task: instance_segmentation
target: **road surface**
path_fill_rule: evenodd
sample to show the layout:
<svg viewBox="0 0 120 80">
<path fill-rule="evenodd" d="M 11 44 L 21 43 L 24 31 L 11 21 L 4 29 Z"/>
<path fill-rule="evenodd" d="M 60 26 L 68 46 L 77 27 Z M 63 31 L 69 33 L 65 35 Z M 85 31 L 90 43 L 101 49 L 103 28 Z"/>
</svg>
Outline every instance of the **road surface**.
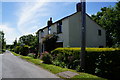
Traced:
<svg viewBox="0 0 120 80">
<path fill-rule="evenodd" d="M 2 79 L 2 54 L 0 54 L 0 80 Z"/>
<path fill-rule="evenodd" d="M 2 55 L 2 78 L 60 78 L 55 75 L 37 66 L 35 66 L 35 65 L 30 63 L 15 56 L 11 53 L 11 52 L 7 51 Z"/>
</svg>

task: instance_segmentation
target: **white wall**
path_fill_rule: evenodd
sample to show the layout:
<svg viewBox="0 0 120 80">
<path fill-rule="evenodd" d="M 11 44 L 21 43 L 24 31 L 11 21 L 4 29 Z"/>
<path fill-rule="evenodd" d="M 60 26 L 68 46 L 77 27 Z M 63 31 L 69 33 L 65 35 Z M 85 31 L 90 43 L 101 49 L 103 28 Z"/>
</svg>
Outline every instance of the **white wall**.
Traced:
<svg viewBox="0 0 120 80">
<path fill-rule="evenodd" d="M 70 17 L 69 18 L 69 35 L 70 47 L 77 47 L 81 46 L 81 25 L 80 27 L 81 23 L 81 19 L 79 15 L 80 15 L 80 13 L 76 13 L 76 14 Z"/>
<path fill-rule="evenodd" d="M 86 46 L 89 47 L 95 47 L 104 46 L 105 48 L 106 44 L 105 31 L 103 28 L 102 28 L 97 24 L 93 21 L 86 15 Z M 70 17 L 69 18 L 69 42 L 70 40 L 69 44 L 70 42 L 70 47 L 80 47 L 81 45 L 81 14 L 80 13 L 81 12 L 77 13 L 74 15 Z M 98 30 L 99 28 L 102 32 L 102 34 L 100 37 L 98 34 Z"/>
<path fill-rule="evenodd" d="M 62 28 L 63 40 L 63 47 L 69 47 L 70 46 L 69 41 L 69 19 L 67 18 L 63 20 L 62 21 Z"/>
<path fill-rule="evenodd" d="M 57 33 L 57 27 L 56 29 L 57 25 L 58 24 L 53 24 L 51 27 L 51 34 L 55 33 L 53 32 Z"/>
<path fill-rule="evenodd" d="M 48 35 L 48 28 L 45 28 L 44 31 L 44 36 Z"/>
<path fill-rule="evenodd" d="M 86 17 L 86 41 L 87 39 L 86 43 L 88 47 L 95 47 L 104 46 L 105 48 L 106 44 L 106 39 L 105 30 L 98 25 L 97 23 L 92 20 L 87 16 Z M 98 35 L 98 30 L 101 30 L 101 36 Z"/>
<path fill-rule="evenodd" d="M 63 41 L 63 47 L 80 47 L 81 45 L 81 13 L 79 12 L 69 17 L 62 20 L 62 33 L 58 34 L 59 38 L 58 37 L 58 41 Z M 93 21 L 86 15 L 86 46 L 89 47 L 95 47 L 104 46 L 105 48 L 106 44 L 106 39 L 105 30 L 102 28 L 97 24 Z M 56 23 L 52 25 L 51 28 L 51 33 L 52 35 L 55 31 L 57 34 L 57 23 Z M 44 35 L 45 37 L 48 33 L 48 28 L 45 28 L 44 31 Z M 98 34 L 98 30 L 99 28 L 102 32 L 102 34 L 100 37 Z"/>
</svg>

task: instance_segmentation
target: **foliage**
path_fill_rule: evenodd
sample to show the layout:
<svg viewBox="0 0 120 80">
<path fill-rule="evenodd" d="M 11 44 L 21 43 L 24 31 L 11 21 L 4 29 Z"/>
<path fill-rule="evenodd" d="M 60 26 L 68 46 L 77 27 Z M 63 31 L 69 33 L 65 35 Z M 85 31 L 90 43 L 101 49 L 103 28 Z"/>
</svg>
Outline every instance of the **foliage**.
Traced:
<svg viewBox="0 0 120 80">
<path fill-rule="evenodd" d="M 120 48 L 87 48 L 87 51 L 85 55 L 85 72 L 92 74 L 95 74 L 99 76 L 111 79 L 119 78 L 119 75 L 117 74 L 120 74 Z M 68 68 L 76 69 L 75 70 L 79 71 L 80 67 L 79 64 L 80 66 L 80 48 L 58 48 L 54 50 L 51 53 L 53 57 L 53 64 L 59 66 L 62 64 L 60 63 L 64 63 L 64 65 L 61 65 Z"/>
<path fill-rule="evenodd" d="M 28 53 L 35 53 L 35 57 L 33 58 L 36 58 L 38 54 L 38 35 L 36 34 L 35 36 L 31 34 L 27 35 L 24 35 L 19 38 L 18 43 L 16 39 L 13 43 L 14 44 L 10 46 L 12 51 L 13 48 L 15 52 L 22 55 L 26 55 L 27 57 Z"/>
<path fill-rule="evenodd" d="M 61 68 L 61 67 L 49 64 L 47 64 L 41 63 L 43 62 L 39 59 L 33 59 L 32 57 L 24 56 L 20 56 L 20 58 L 24 59 L 37 65 L 45 69 L 50 71 L 51 72 L 55 74 L 66 71 L 69 71 L 74 72 L 80 74 L 71 78 L 68 79 L 71 80 L 69 79 L 74 80 L 79 79 L 77 80 L 81 79 L 79 80 L 85 80 L 89 79 L 94 80 L 92 79 L 97 80 L 106 80 L 108 79 L 104 79 L 97 76 L 86 73 L 83 73 L 77 72 L 74 70 L 65 68 Z M 18 56 L 18 54 L 14 53 L 13 54 Z M 65 80 L 67 80 L 66 78 Z"/>
<path fill-rule="evenodd" d="M 16 46 L 16 48 L 14 50 L 15 52 L 24 56 L 27 56 L 29 52 L 29 47 L 31 47 L 27 45 L 23 45 L 21 46 Z"/>
<path fill-rule="evenodd" d="M 4 36 L 5 35 L 3 31 L 0 31 L 0 51 L 1 51 L 6 48 L 6 44 Z"/>
<path fill-rule="evenodd" d="M 49 64 L 53 63 L 52 62 L 52 57 L 50 53 L 49 55 L 49 53 L 45 51 L 46 52 L 42 53 L 41 58 L 42 59 L 44 63 Z"/>
<path fill-rule="evenodd" d="M 36 37 L 31 34 L 27 35 L 24 35 L 20 37 L 18 42 L 22 44 L 32 46 L 33 43 L 35 39 L 35 38 Z"/>
<path fill-rule="evenodd" d="M 21 50 L 21 46 L 16 46 L 14 49 L 15 52 L 19 54 Z"/>
<path fill-rule="evenodd" d="M 34 58 L 35 58 L 35 53 L 29 53 L 28 56 Z"/>
<path fill-rule="evenodd" d="M 50 34 L 48 35 L 47 35 L 44 37 L 42 42 L 44 43 L 45 47 L 45 51 L 48 51 L 49 52 L 55 49 L 55 47 L 58 36 L 54 34 Z"/>
<path fill-rule="evenodd" d="M 106 30 L 106 41 L 107 39 L 106 43 L 107 41 L 107 46 L 112 47 L 112 46 L 117 47 L 119 46 L 120 48 L 120 26 L 119 28 L 120 24 L 119 25 L 120 21 L 120 0 L 117 4 L 116 2 L 116 6 L 112 7 L 107 7 L 101 8 L 101 12 L 100 10 L 96 15 L 93 15 L 91 16 L 93 20 L 97 22 L 102 27 Z"/>
<path fill-rule="evenodd" d="M 17 39 L 13 42 L 13 46 L 16 47 L 17 45 Z"/>
</svg>

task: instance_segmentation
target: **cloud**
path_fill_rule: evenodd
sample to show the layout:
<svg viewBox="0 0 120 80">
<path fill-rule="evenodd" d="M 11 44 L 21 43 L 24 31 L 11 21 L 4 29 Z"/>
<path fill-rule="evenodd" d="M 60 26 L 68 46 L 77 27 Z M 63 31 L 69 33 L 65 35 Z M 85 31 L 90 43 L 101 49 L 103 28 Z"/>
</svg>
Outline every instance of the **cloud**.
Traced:
<svg viewBox="0 0 120 80">
<path fill-rule="evenodd" d="M 19 17 L 17 25 L 19 30 L 22 34 L 31 33 L 35 32 L 38 28 L 39 27 L 37 27 L 40 22 L 39 23 L 40 19 L 43 19 L 40 17 L 48 16 L 51 14 L 47 13 L 47 8 L 48 10 L 47 5 L 47 3 L 45 2 L 36 2 L 32 3 L 28 2 L 21 5 L 22 6 L 20 10 L 18 11 L 18 15 Z"/>
<path fill-rule="evenodd" d="M 17 29 L 12 28 L 7 25 L 0 25 L 0 30 L 4 32 L 5 34 L 5 36 L 7 44 L 12 44 L 12 43 L 15 39 L 15 38 L 19 37 L 19 33 L 15 30 Z"/>
</svg>

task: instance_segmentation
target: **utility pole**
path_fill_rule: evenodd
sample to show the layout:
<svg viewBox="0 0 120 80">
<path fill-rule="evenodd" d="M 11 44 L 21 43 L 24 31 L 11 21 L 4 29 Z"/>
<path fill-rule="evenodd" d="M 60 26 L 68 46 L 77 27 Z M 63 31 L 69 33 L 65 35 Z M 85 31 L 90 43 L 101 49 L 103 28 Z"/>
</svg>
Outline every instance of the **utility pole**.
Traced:
<svg viewBox="0 0 120 80">
<path fill-rule="evenodd" d="M 82 10 L 81 12 L 82 20 L 82 38 L 81 45 L 82 43 L 81 48 L 80 59 L 80 63 L 81 71 L 83 71 L 84 73 L 85 69 L 85 59 L 86 45 L 86 0 L 81 0 L 81 4 L 82 8 L 81 6 Z"/>
</svg>

